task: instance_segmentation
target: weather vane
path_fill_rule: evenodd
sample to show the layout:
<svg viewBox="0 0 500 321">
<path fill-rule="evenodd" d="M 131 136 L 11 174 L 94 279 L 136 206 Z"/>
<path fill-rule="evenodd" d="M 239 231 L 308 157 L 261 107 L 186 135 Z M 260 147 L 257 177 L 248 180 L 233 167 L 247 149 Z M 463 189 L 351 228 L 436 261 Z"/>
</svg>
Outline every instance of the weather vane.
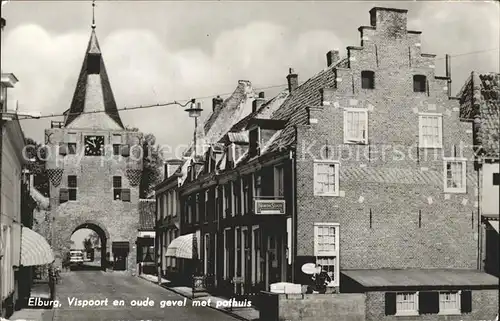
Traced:
<svg viewBox="0 0 500 321">
<path fill-rule="evenodd" d="M 93 0 L 92 3 L 92 29 L 95 29 L 96 28 L 95 19 L 95 0 Z"/>
</svg>

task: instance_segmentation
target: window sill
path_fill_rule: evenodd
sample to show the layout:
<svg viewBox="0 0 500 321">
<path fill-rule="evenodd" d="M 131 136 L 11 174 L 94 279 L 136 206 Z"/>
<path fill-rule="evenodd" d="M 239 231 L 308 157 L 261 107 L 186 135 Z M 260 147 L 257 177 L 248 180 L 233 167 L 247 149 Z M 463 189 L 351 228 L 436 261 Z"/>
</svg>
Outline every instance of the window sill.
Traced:
<svg viewBox="0 0 500 321">
<path fill-rule="evenodd" d="M 430 146 L 424 146 L 423 144 L 418 146 L 420 149 L 441 149 L 443 148 L 442 145 Z"/>
<path fill-rule="evenodd" d="M 465 189 L 453 189 L 445 188 L 444 191 L 445 193 L 456 194 L 466 194 L 467 192 L 467 190 Z"/>
<path fill-rule="evenodd" d="M 340 193 L 314 193 L 314 196 L 317 197 L 339 197 L 340 195 Z"/>
<path fill-rule="evenodd" d="M 398 317 L 400 316 L 402 317 L 409 316 L 417 316 L 420 314 L 416 311 L 409 311 L 407 312 L 398 312 L 394 315 Z"/>
<path fill-rule="evenodd" d="M 344 144 L 349 145 L 368 145 L 368 142 L 365 140 L 358 141 L 354 140 L 348 140 L 346 141 L 345 139 Z"/>
<path fill-rule="evenodd" d="M 447 311 L 441 311 L 437 314 L 440 315 L 461 315 L 462 313 L 458 310 L 449 310 Z"/>
</svg>

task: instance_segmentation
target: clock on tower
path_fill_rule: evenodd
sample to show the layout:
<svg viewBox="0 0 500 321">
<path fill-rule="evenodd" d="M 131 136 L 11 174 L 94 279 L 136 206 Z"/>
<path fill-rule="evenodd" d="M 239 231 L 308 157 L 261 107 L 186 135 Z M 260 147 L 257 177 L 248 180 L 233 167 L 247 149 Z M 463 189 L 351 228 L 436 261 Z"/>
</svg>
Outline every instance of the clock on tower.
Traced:
<svg viewBox="0 0 500 321">
<path fill-rule="evenodd" d="M 93 136 L 85 136 L 84 138 L 85 152 L 85 156 L 102 156 L 104 144 L 104 136 L 97 136 L 91 135 Z"/>
</svg>

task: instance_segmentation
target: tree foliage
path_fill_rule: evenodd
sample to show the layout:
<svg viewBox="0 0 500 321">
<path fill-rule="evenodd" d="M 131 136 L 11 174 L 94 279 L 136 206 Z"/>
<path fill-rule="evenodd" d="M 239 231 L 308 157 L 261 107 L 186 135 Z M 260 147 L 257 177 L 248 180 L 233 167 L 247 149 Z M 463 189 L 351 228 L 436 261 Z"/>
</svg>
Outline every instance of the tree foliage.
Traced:
<svg viewBox="0 0 500 321">
<path fill-rule="evenodd" d="M 86 251 L 91 251 L 89 250 L 93 249 L 93 246 L 91 238 L 85 238 L 83 241 L 83 246 Z"/>
</svg>

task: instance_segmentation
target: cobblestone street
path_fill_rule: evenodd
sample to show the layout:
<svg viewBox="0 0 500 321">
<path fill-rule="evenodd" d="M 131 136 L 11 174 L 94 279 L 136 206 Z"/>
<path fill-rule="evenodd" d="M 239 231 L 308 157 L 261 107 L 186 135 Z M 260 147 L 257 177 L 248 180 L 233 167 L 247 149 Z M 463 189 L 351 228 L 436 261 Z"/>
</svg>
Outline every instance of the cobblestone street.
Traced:
<svg viewBox="0 0 500 321">
<path fill-rule="evenodd" d="M 75 271 L 62 274 L 62 282 L 57 285 L 56 295 L 61 304 L 61 308 L 55 309 L 54 320 L 61 321 L 117 321 L 121 320 L 128 321 L 149 320 L 153 321 L 184 320 L 222 320 L 237 320 L 217 310 L 205 307 L 193 307 L 189 299 L 185 307 L 166 307 L 162 309 L 159 305 L 161 300 L 185 300 L 181 296 L 149 282 L 145 280 L 117 272 L 87 271 Z M 70 306 L 68 300 L 74 297 L 81 300 L 103 300 L 108 298 L 109 306 L 91 307 L 80 307 Z M 133 307 L 129 304 L 131 300 L 143 300 L 148 298 L 155 301 L 155 307 Z M 125 307 L 113 307 L 112 300 L 125 300 Z"/>
</svg>

